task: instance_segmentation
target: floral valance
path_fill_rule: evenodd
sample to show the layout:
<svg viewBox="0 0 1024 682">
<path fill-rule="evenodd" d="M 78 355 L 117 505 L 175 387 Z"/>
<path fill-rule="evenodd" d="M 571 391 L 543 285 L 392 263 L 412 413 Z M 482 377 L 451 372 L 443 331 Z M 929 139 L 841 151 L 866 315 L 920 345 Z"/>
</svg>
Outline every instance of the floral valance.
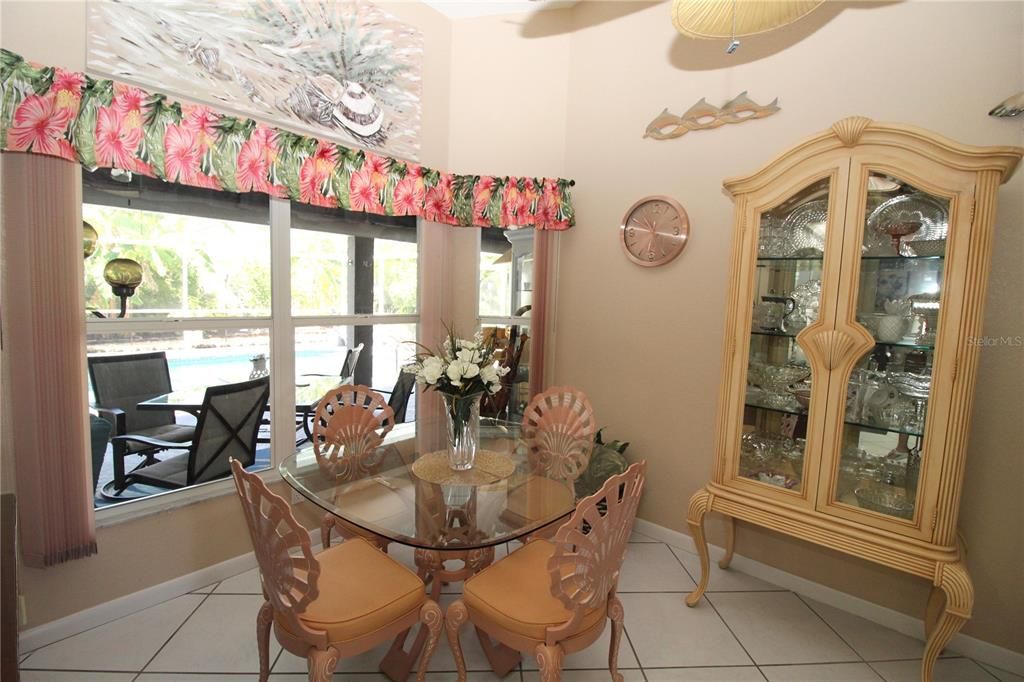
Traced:
<svg viewBox="0 0 1024 682">
<path fill-rule="evenodd" d="M 116 168 L 176 183 L 231 192 L 260 192 L 313 205 L 394 216 L 419 216 L 426 220 L 458 226 L 515 227 L 562 230 L 575 224 L 570 195 L 571 180 L 454 174 L 259 123 L 253 120 L 222 114 L 205 105 L 184 103 L 129 85 L 55 67 L 38 66 L 0 48 L 0 149 L 48 155 L 75 161 L 88 168 Z"/>
</svg>

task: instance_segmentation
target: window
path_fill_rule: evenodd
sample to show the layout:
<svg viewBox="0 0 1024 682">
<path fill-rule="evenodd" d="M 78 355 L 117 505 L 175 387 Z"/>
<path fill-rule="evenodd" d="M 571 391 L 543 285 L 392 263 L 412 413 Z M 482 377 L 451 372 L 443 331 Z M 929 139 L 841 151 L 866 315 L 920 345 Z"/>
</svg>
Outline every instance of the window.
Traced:
<svg viewBox="0 0 1024 682">
<path fill-rule="evenodd" d="M 532 306 L 532 291 L 534 240 L 534 228 L 506 230 L 488 228 L 480 230 L 480 259 L 479 316 L 484 337 L 492 339 L 501 353 L 501 364 L 511 369 L 511 384 L 507 396 L 499 396 L 497 403 L 497 416 L 518 421 L 529 399 L 530 313 Z"/>
<path fill-rule="evenodd" d="M 373 216 L 292 203 L 255 194 L 239 195 L 180 186 L 118 172 L 83 172 L 83 217 L 99 234 L 94 250 L 85 262 L 85 306 L 88 356 L 95 361 L 121 356 L 158 353 L 170 382 L 163 390 L 125 396 L 124 405 L 148 427 L 147 415 L 163 414 L 161 428 L 180 430 L 195 426 L 205 389 L 271 375 L 274 390 L 261 419 L 256 459 L 250 470 L 266 469 L 304 444 L 303 428 L 290 435 L 302 398 L 335 380 L 367 385 L 398 404 L 406 403 L 396 421 L 412 423 L 416 413 L 415 396 L 391 396 L 402 368 L 416 353 L 419 302 L 418 233 L 416 219 Z M 135 481 L 122 491 L 114 477 L 114 460 L 122 460 L 108 443 L 96 491 L 97 507 L 165 492 Z M 133 288 L 108 277 L 107 264 L 127 258 L 141 270 L 141 282 Z M 124 456 L 126 470 L 153 463 L 142 453 Z M 154 454 L 160 461 L 186 451 L 168 449 Z M 275 367 L 287 368 L 288 378 L 272 371 Z M 90 401 L 99 402 L 90 381 Z M 280 435 L 272 445 L 271 430 Z"/>
<path fill-rule="evenodd" d="M 194 424 L 206 387 L 243 382 L 255 374 L 271 353 L 271 228 L 269 222 L 269 198 L 257 195 L 238 195 L 186 187 L 110 171 L 83 172 L 83 218 L 98 234 L 94 252 L 84 260 L 87 354 L 93 363 L 113 356 L 164 353 L 172 397 L 158 405 L 139 405 L 155 395 L 136 396 L 118 386 L 143 366 L 124 364 L 122 369 L 96 373 L 90 383 L 90 401 L 96 402 L 95 381 L 105 382 L 101 388 L 108 403 L 112 399 L 125 409 L 127 431 L 160 438 Z M 165 487 L 138 482 L 120 490 L 114 478 L 114 446 L 107 444 L 96 492 L 97 507 L 165 492 Z M 109 269 L 120 262 L 127 258 L 141 270 L 141 283 L 128 291 L 111 283 Z M 271 464 L 269 430 L 263 425 L 252 469 L 266 468 Z M 125 456 L 126 473 L 148 460 L 144 453 Z M 185 449 L 160 450 L 151 455 L 161 460 L 185 453 Z M 144 366 L 158 387 L 161 361 Z"/>
<path fill-rule="evenodd" d="M 315 374 L 340 376 L 343 380 L 368 386 L 389 397 L 402 367 L 416 354 L 418 311 L 418 234 L 415 219 L 372 216 L 297 204 L 291 204 L 291 305 L 295 334 L 295 366 L 297 375 Z M 415 420 L 414 395 L 404 421 Z M 344 367 L 349 356 L 355 359 L 351 367 Z"/>
</svg>

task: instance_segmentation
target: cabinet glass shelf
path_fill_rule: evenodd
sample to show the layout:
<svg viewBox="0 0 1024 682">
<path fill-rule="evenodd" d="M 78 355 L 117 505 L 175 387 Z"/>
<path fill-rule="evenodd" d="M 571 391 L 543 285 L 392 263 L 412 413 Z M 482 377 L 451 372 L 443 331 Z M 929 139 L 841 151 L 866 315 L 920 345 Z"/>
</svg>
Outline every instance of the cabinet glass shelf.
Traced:
<svg viewBox="0 0 1024 682">
<path fill-rule="evenodd" d="M 775 412 L 782 414 L 790 414 L 803 416 L 807 416 L 807 410 L 799 407 L 787 408 L 780 408 L 766 405 L 755 400 L 745 400 L 745 407 Z"/>
<path fill-rule="evenodd" d="M 923 437 L 923 432 L 917 427 L 902 427 L 874 425 L 852 420 L 844 420 L 844 423 L 849 426 L 880 434 L 901 434 L 919 437 Z"/>
</svg>

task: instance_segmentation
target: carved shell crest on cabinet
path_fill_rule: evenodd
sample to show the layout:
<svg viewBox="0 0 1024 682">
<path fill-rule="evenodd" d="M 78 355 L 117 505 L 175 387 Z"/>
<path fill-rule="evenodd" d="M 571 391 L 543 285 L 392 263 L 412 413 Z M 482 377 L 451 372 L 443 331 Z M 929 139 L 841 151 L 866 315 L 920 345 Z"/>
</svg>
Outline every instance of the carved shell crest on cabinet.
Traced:
<svg viewBox="0 0 1024 682">
<path fill-rule="evenodd" d="M 856 144 L 864 131 L 873 121 L 867 117 L 855 116 L 842 119 L 831 126 L 832 130 L 845 146 L 852 146 Z"/>
<path fill-rule="evenodd" d="M 806 335 L 801 342 L 807 349 L 824 360 L 825 367 L 830 370 L 835 368 L 839 363 L 839 359 L 847 356 L 858 343 L 858 338 L 840 329 L 832 329 Z"/>
</svg>

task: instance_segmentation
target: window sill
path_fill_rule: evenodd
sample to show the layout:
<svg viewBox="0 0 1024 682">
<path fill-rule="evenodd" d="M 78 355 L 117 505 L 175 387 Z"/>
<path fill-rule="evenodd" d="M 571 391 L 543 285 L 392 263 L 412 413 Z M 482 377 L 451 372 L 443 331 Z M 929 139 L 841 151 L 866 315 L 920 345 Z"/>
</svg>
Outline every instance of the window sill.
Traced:
<svg viewBox="0 0 1024 682">
<path fill-rule="evenodd" d="M 126 502 L 96 510 L 95 515 L 95 528 L 108 527 L 189 506 L 207 500 L 237 494 L 231 477 L 225 479 L 202 484 L 183 489 L 170 491 L 134 501 Z M 269 485 L 282 479 L 276 467 L 272 466 L 256 473 Z"/>
</svg>

